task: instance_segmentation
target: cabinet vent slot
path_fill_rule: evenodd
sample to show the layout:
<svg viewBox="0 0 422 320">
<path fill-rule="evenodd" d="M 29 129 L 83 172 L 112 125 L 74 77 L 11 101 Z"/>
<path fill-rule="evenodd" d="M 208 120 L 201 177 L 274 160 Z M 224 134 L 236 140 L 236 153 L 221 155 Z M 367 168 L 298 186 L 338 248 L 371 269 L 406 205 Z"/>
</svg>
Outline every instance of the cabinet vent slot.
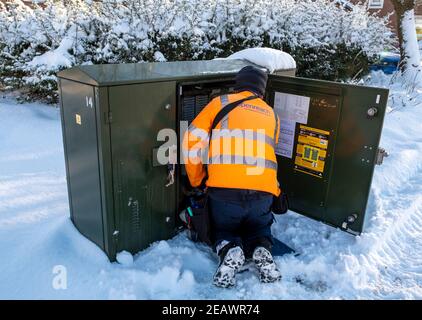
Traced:
<svg viewBox="0 0 422 320">
<path fill-rule="evenodd" d="M 195 98 L 195 116 L 199 114 L 202 110 L 208 103 L 209 98 L 208 95 L 197 95 Z"/>
<path fill-rule="evenodd" d="M 131 220 L 132 232 L 136 233 L 137 232 L 139 231 L 140 227 L 140 219 L 139 204 L 138 200 L 136 200 L 131 203 L 131 209 L 130 207 L 131 213 Z"/>
<path fill-rule="evenodd" d="M 187 97 L 183 97 L 182 117 L 184 121 L 188 121 L 190 122 L 194 119 L 195 115 L 195 97 L 193 96 L 189 96 Z"/>
</svg>

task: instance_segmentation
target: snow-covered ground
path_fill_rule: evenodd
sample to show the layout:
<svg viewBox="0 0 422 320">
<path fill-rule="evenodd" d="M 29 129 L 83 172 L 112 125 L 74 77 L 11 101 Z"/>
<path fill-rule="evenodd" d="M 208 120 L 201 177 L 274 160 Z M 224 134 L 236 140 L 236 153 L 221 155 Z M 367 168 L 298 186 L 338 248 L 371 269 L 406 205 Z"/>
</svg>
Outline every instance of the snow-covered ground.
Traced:
<svg viewBox="0 0 422 320">
<path fill-rule="evenodd" d="M 220 289 L 212 286 L 211 279 L 217 264 L 217 258 L 208 247 L 190 242 L 183 233 L 168 241 L 157 242 L 135 256 L 133 264 L 110 263 L 99 248 L 79 234 L 70 221 L 66 187 L 59 109 L 35 103 L 18 104 L 13 97 L 0 98 L 0 299 L 30 298 L 75 299 L 158 299 L 167 298 L 193 299 L 357 299 L 361 298 L 422 299 L 422 98 L 407 98 L 398 85 L 393 87 L 391 105 L 393 109 L 386 116 L 381 145 L 389 151 L 390 155 L 382 166 L 376 168 L 367 213 L 371 217 L 362 236 L 355 237 L 294 213 L 278 217 L 273 229 L 276 236 L 302 253 L 299 257 L 287 256 L 276 258 L 283 273 L 283 281 L 273 284 L 261 284 L 255 274 L 243 273 L 238 276 L 238 286 L 234 289 Z M 67 290 L 57 290 L 52 287 L 57 265 L 65 266 L 67 273 Z M 373 84 L 386 85 L 390 78 L 377 74 L 370 80 Z"/>
</svg>

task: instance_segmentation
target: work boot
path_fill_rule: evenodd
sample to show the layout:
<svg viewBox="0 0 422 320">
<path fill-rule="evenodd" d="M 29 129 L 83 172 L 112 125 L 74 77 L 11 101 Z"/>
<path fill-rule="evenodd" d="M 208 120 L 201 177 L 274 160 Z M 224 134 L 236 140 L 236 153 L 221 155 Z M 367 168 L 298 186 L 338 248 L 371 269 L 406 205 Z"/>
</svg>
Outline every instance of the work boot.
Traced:
<svg viewBox="0 0 422 320">
<path fill-rule="evenodd" d="M 242 248 L 238 246 L 232 246 L 229 244 L 225 248 L 221 249 L 219 253 L 220 257 L 220 264 L 215 273 L 213 280 L 213 284 L 219 287 L 227 288 L 235 286 L 235 276 L 244 263 L 245 261 L 245 257 Z"/>
<path fill-rule="evenodd" d="M 281 280 L 282 277 L 280 272 L 278 269 L 276 264 L 273 259 L 272 255 L 269 250 L 261 246 L 254 249 L 253 255 L 253 260 L 259 272 L 260 276 L 260 281 L 265 283 L 269 283 Z"/>
</svg>

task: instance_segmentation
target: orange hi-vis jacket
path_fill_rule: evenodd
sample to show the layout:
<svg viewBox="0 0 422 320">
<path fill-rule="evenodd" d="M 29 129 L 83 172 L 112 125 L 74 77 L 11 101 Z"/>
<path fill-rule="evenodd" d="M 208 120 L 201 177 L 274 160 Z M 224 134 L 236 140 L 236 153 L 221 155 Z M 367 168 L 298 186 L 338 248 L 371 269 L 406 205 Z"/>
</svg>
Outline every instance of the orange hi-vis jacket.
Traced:
<svg viewBox="0 0 422 320">
<path fill-rule="evenodd" d="M 277 179 L 277 162 L 274 148 L 278 141 L 280 121 L 272 108 L 259 98 L 248 100 L 240 104 L 223 118 L 211 133 L 211 129 L 214 119 L 220 110 L 229 103 L 255 95 L 247 90 L 238 93 L 230 94 L 214 98 L 197 116 L 192 122 L 184 136 L 182 148 L 184 162 L 190 182 L 193 187 L 199 186 L 208 173 L 207 186 L 212 187 L 247 189 L 268 192 L 278 196 L 280 192 Z M 208 165 L 206 170 L 204 164 Z"/>
</svg>

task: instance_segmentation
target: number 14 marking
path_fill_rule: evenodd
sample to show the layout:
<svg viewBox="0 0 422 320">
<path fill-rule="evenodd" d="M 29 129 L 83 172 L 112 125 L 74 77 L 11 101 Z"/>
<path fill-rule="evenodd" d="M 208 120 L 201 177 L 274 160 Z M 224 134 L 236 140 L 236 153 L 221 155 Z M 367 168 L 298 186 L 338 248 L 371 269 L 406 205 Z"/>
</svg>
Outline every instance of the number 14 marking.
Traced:
<svg viewBox="0 0 422 320">
<path fill-rule="evenodd" d="M 93 107 L 93 101 L 92 97 L 86 96 L 86 107 L 94 108 Z"/>
</svg>

